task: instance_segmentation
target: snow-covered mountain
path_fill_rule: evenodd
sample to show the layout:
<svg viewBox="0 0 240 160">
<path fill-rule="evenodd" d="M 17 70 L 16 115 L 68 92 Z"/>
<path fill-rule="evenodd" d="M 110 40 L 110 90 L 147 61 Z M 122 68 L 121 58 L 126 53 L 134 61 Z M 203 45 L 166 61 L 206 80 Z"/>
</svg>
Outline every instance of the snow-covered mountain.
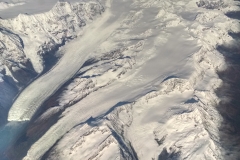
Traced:
<svg viewBox="0 0 240 160">
<path fill-rule="evenodd" d="M 0 10 L 8 9 L 15 6 L 23 5 L 24 3 L 24 1 L 22 0 L 18 1 L 16 1 L 13 3 L 14 2 L 10 2 L 4 1 L 5 2 L 0 2 Z"/>
<path fill-rule="evenodd" d="M 239 13 L 238 2 L 230 0 L 184 0 L 180 1 L 152 0 L 98 0 L 83 1 L 59 2 L 49 11 L 36 14 L 21 14 L 16 17 L 5 19 L 0 19 L 0 90 L 0 104 L 1 110 L 6 110 L 1 114 L 2 124 L 7 120 L 11 122 L 20 121 L 28 124 L 17 134 L 9 134 L 9 141 L 0 140 L 4 144 L 0 145 L 0 149 L 6 159 L 22 159 L 26 160 L 39 159 L 59 160 L 72 159 L 135 159 L 146 160 L 203 159 L 216 160 L 227 159 L 236 160 L 240 157 L 238 141 L 227 141 L 231 133 L 223 131 L 233 128 L 219 109 L 223 101 L 230 100 L 215 91 L 226 92 L 219 90 L 225 82 L 219 75 L 229 67 L 224 54 L 220 52 L 221 46 L 238 45 L 236 39 L 228 33 L 239 33 L 239 20 L 228 14 Z M 1 129 L 0 134 L 6 133 L 4 129 L 10 125 L 4 124 Z M 232 147 L 225 147 L 223 142 Z"/>
<path fill-rule="evenodd" d="M 23 14 L 11 19 L 0 19 L 0 49 L 1 53 L 0 62 L 0 71 L 5 74 L 4 78 L 6 82 L 11 89 L 10 90 L 16 89 L 17 86 L 20 89 L 27 85 L 37 74 L 43 73 L 43 69 L 52 66 L 58 58 L 53 53 L 68 41 L 78 36 L 81 32 L 81 28 L 91 21 L 95 15 L 99 14 L 103 11 L 103 7 L 97 2 L 93 1 L 89 3 L 84 2 L 76 3 L 72 6 L 68 3 L 57 3 L 51 11 L 42 14 L 30 15 Z M 11 103 L 16 93 L 14 94 L 10 94 L 9 97 L 3 99 L 4 103 Z M 4 106 L 5 108 L 9 108 L 11 106 Z M 0 94 L 6 95 L 3 91 Z M 5 102 L 7 98 L 10 102 Z"/>
</svg>

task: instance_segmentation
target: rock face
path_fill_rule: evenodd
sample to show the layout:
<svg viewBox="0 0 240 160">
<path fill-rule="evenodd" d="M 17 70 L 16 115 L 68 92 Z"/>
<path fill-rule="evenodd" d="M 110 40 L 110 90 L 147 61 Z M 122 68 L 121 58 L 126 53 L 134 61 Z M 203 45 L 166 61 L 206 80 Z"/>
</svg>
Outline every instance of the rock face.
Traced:
<svg viewBox="0 0 240 160">
<path fill-rule="evenodd" d="M 96 14 L 100 14 L 103 10 L 102 6 L 96 2 L 88 3 L 76 3 L 72 5 L 66 2 L 58 2 L 51 11 L 47 12 L 48 13 L 33 15 L 21 14 L 17 17 L 13 19 L 0 20 L 1 32 L 1 37 L 2 45 L 1 49 L 5 54 L 1 57 L 5 60 L 8 60 L 19 65 L 21 64 L 30 70 L 32 68 L 25 63 L 29 63 L 28 60 L 32 63 L 34 69 L 37 73 L 41 73 L 44 67 L 44 56 L 64 44 L 67 40 L 75 38 L 80 28 L 86 25 L 87 22 L 92 20 L 92 19 Z M 14 31 L 15 33 L 10 32 Z M 9 63 L 9 67 L 11 66 Z"/>
<path fill-rule="evenodd" d="M 220 8 L 224 6 L 224 1 L 222 0 L 201 0 L 195 4 L 199 5 L 198 6 L 198 7 L 202 7 L 208 9 L 216 9 Z"/>
<path fill-rule="evenodd" d="M 229 136 L 231 140 L 227 141 L 228 134 L 235 131 L 239 133 L 234 127 L 239 125 L 231 125 L 227 119 L 238 121 L 233 111 L 227 112 L 225 106 L 219 113 L 219 108 L 226 104 L 237 103 L 232 97 L 233 92 L 229 93 L 230 97 L 224 97 L 224 89 L 229 89 L 238 84 L 238 78 L 229 87 L 230 79 L 226 83 L 222 75 L 228 66 L 225 59 L 229 52 L 240 51 L 237 47 L 232 50 L 224 48 L 224 46 L 238 45 L 230 34 L 237 36 L 239 32 L 239 23 L 234 13 L 238 13 L 235 1 L 209 0 L 190 0 L 182 1 L 150 0 L 102 1 L 84 1 L 73 3 L 59 2 L 48 12 L 34 15 L 22 14 L 15 18 L 5 20 L 0 18 L 0 68 L 3 74 L 0 80 L 0 88 L 5 92 L 0 92 L 0 96 L 10 95 L 8 99 L 0 103 L 1 110 L 12 104 L 10 102 L 17 92 L 13 86 L 25 86 L 32 80 L 35 85 L 29 85 L 29 92 L 19 95 L 8 116 L 9 120 L 30 121 L 25 131 L 20 133 L 21 137 L 16 139 L 16 143 L 3 153 L 12 160 L 53 159 L 59 160 L 78 159 L 104 160 L 109 159 L 139 160 L 207 159 L 212 160 L 237 159 L 239 155 L 239 146 L 233 142 L 239 137 Z M 65 83 L 54 88 L 57 82 Z M 6 115 L 0 113 L 3 117 L 3 122 Z M 56 60 L 53 65 L 51 59 Z M 234 67 L 234 73 L 238 73 Z M 216 95 L 216 91 L 222 92 Z M 46 78 L 41 81 L 42 76 Z"/>
<path fill-rule="evenodd" d="M 9 75 L 14 79 L 21 85 L 23 85 L 27 83 L 30 79 L 34 77 L 35 72 L 33 70 L 33 66 L 32 68 L 31 63 L 26 57 L 24 51 L 24 44 L 22 39 L 16 34 L 7 29 L 2 27 L 0 30 L 1 48 L 0 46 L 1 54 L 1 67 L 5 67 L 5 70 L 7 70 Z"/>
<path fill-rule="evenodd" d="M 101 14 L 104 10 L 102 6 L 96 1 L 92 1 L 88 3 L 84 2 L 71 4 L 66 2 L 58 2 L 53 8 L 53 9 L 46 13 L 33 15 L 21 14 L 15 18 L 9 19 L 0 19 L 0 73 L 2 73 L 5 80 L 9 85 L 4 87 L 10 87 L 11 90 L 16 87 L 21 88 L 25 87 L 31 80 L 54 65 L 54 61 L 57 61 L 56 53 L 57 49 L 66 43 L 66 42 L 75 38 L 81 34 L 81 28 L 85 26 L 89 22 L 91 22 L 94 16 Z M 14 96 L 10 98 L 9 103 L 11 103 Z M 50 56 L 53 59 L 49 60 Z"/>
</svg>

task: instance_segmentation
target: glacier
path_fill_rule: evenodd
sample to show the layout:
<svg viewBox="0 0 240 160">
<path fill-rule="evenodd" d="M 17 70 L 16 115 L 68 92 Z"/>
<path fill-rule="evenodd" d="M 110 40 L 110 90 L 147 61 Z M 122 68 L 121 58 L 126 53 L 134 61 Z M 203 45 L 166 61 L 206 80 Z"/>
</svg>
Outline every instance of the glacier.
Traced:
<svg viewBox="0 0 240 160">
<path fill-rule="evenodd" d="M 239 20 L 229 17 L 227 13 L 239 11 L 238 2 L 218 0 L 211 1 L 203 0 L 198 1 L 194 0 L 172 1 L 140 0 L 91 0 L 93 1 L 47 2 L 45 8 L 24 14 L 0 19 L 0 47 L 1 54 L 0 65 L 2 77 L 1 84 L 8 89 L 12 87 L 19 90 L 11 90 L 12 95 L 7 98 L 4 106 L 10 106 L 13 99 L 13 103 L 6 118 L 9 122 L 0 128 L 0 135 L 5 133 L 5 129 L 10 127 L 17 128 L 15 134 L 9 134 L 10 141 L 1 141 L 6 159 L 22 159 L 26 160 L 39 159 L 103 159 L 161 159 L 209 159 L 213 160 L 230 159 L 236 160 L 239 156 L 238 145 L 228 148 L 224 145 L 230 146 L 235 143 L 227 140 L 227 134 L 222 130 L 233 127 L 228 123 L 222 128 L 225 118 L 218 110 L 223 100 L 229 101 L 215 92 L 225 83 L 218 73 L 224 72 L 229 65 L 226 60 L 225 54 L 221 52 L 219 46 L 233 44 L 235 40 L 228 32 L 239 33 Z M 47 70 L 46 59 L 54 53 L 59 56 L 56 63 Z M 22 6 L 15 6 L 20 9 L 32 1 L 27 1 Z M 49 3 L 55 4 L 52 9 L 48 11 Z M 26 80 L 22 79 L 21 73 L 28 75 Z M 13 7 L 1 12 L 5 14 Z M 7 77 L 13 81 L 5 82 Z M 16 15 L 23 12 L 16 10 Z M 18 129 L 14 123 L 19 124 Z"/>
</svg>

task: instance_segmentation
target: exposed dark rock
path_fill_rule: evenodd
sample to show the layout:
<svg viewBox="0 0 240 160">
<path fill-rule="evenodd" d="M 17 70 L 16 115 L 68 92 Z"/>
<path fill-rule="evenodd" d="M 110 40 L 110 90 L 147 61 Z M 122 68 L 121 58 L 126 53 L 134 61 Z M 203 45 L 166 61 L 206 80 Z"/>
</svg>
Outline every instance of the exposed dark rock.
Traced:
<svg viewBox="0 0 240 160">
<path fill-rule="evenodd" d="M 166 148 L 164 148 L 158 157 L 158 160 L 180 160 L 181 151 L 180 153 L 180 151 L 176 151 L 172 149 L 171 150 L 169 153 Z"/>
<path fill-rule="evenodd" d="M 222 124 L 220 128 L 220 141 L 222 146 L 225 150 L 226 154 L 223 155 L 225 159 L 239 160 L 240 154 L 240 97 L 240 42 L 239 44 L 240 34 L 238 33 L 231 32 L 228 34 L 235 39 L 235 45 L 226 45 L 218 46 L 218 50 L 224 55 L 227 66 L 225 70 L 218 72 L 219 77 L 223 82 L 221 86 L 215 91 L 217 95 L 221 100 L 217 108 L 219 112 L 222 116 L 224 118 Z M 240 12 L 230 12 L 226 14 L 229 18 L 240 19 Z"/>
</svg>

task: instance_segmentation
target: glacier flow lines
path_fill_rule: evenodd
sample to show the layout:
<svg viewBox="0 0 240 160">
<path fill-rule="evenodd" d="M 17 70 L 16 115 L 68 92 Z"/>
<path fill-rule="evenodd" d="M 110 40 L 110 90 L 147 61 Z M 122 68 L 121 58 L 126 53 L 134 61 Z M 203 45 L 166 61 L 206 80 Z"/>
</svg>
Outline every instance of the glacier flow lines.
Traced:
<svg viewBox="0 0 240 160">
<path fill-rule="evenodd" d="M 75 75 L 76 72 L 78 71 L 94 50 L 97 45 L 108 38 L 112 32 L 118 25 L 118 18 L 113 15 L 107 9 L 106 12 L 99 18 L 92 23 L 85 31 L 83 36 L 77 39 L 65 46 L 65 53 L 59 62 L 55 65 L 53 69 L 48 72 L 37 79 L 32 83 L 25 89 L 23 91 L 15 101 L 10 110 L 8 116 L 8 121 L 29 121 L 34 115 L 39 108 L 46 99 L 50 96 L 66 82 Z"/>
</svg>

